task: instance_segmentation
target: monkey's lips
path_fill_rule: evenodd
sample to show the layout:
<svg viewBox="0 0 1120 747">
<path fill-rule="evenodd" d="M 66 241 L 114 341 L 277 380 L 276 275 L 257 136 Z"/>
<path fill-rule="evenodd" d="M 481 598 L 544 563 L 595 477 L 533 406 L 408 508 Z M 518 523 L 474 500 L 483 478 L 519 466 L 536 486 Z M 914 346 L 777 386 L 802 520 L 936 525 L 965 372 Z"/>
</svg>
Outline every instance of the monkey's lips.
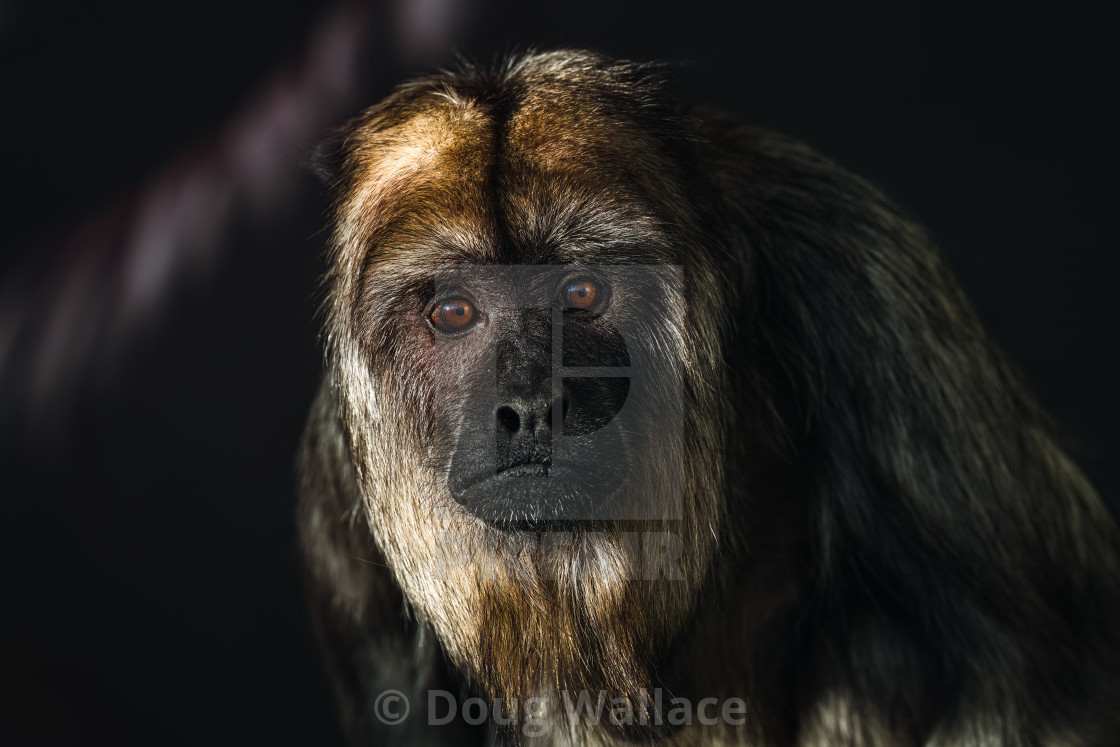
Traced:
<svg viewBox="0 0 1120 747">
<path fill-rule="evenodd" d="M 520 464 L 498 471 L 489 470 L 472 475 L 461 489 L 452 488 L 452 497 L 476 517 L 498 525 L 531 525 L 548 522 L 576 522 L 600 519 L 609 514 L 609 507 L 624 480 L 627 471 L 624 465 L 610 464 L 549 464 L 534 462 Z"/>
</svg>

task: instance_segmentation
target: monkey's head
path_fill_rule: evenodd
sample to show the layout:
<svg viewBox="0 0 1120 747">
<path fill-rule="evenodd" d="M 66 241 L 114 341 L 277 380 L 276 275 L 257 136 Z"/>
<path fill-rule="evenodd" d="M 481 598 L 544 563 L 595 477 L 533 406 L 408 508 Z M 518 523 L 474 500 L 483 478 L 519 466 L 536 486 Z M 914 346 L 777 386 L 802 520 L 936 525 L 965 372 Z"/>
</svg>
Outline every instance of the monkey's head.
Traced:
<svg viewBox="0 0 1120 747">
<path fill-rule="evenodd" d="M 688 618 L 698 583 L 709 566 L 722 516 L 722 455 L 727 416 L 721 409 L 720 328 L 728 322 L 717 246 L 697 247 L 698 236 L 713 237 L 693 206 L 704 197 L 690 171 L 688 124 L 675 116 L 654 85 L 657 70 L 571 52 L 529 56 L 501 70 L 438 75 L 406 85 L 349 124 L 321 153 L 335 197 L 326 330 L 329 371 L 374 537 L 413 609 L 434 628 L 450 657 L 493 695 L 526 697 L 545 688 L 604 688 L 624 696 L 652 686 L 651 669 Z"/>
</svg>

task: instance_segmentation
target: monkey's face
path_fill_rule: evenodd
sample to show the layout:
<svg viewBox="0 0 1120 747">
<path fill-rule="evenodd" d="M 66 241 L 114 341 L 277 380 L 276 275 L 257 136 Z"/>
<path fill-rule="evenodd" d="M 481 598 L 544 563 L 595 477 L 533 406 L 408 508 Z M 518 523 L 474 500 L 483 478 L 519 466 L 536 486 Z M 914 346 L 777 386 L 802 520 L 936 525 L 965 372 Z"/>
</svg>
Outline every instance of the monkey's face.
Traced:
<svg viewBox="0 0 1120 747">
<path fill-rule="evenodd" d="M 681 380 L 678 360 L 661 356 L 653 341 L 671 344 L 678 331 L 684 302 L 675 286 L 671 268 L 560 264 L 471 267 L 442 272 L 431 298 L 422 305 L 430 329 L 420 329 L 416 345 L 428 345 L 439 364 L 418 374 L 430 376 L 435 400 L 424 452 L 445 475 L 451 497 L 472 515 L 498 529 L 532 531 L 583 528 L 616 518 L 655 519 L 679 515 L 681 496 Z"/>
<path fill-rule="evenodd" d="M 411 605 L 432 624 L 451 657 L 495 695 L 523 696 L 542 687 L 604 687 L 626 695 L 651 685 L 649 669 L 683 623 L 706 568 L 721 517 L 723 417 L 717 404 L 719 296 L 713 270 L 687 242 L 698 231 L 684 195 L 682 167 L 643 121 L 640 107 L 612 103 L 595 83 L 559 67 L 547 80 L 528 81 L 517 99 L 489 103 L 481 92 L 407 89 L 368 114 L 347 135 L 340 161 L 328 326 L 331 373 L 374 536 Z"/>
</svg>

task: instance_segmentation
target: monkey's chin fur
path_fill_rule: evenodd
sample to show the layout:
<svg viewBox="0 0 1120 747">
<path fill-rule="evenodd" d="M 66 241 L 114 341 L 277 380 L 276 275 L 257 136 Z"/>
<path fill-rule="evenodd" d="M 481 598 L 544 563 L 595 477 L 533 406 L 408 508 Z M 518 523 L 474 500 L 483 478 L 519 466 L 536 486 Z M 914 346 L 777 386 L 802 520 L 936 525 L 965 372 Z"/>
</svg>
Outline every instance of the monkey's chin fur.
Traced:
<svg viewBox="0 0 1120 747">
<path fill-rule="evenodd" d="M 641 533 L 625 532 L 619 523 L 580 524 L 567 531 L 512 531 L 494 526 L 467 513 L 445 493 L 434 510 L 422 500 L 367 501 L 372 528 L 398 581 L 419 616 L 432 626 L 451 659 L 493 698 L 524 700 L 544 692 L 587 690 L 637 701 L 640 692 L 655 686 L 654 666 L 692 606 L 695 584 L 683 578 L 644 580 Z M 418 486 L 413 496 L 432 495 Z M 414 531 L 421 521 L 428 531 Z M 696 566 L 695 559 L 681 559 Z"/>
</svg>

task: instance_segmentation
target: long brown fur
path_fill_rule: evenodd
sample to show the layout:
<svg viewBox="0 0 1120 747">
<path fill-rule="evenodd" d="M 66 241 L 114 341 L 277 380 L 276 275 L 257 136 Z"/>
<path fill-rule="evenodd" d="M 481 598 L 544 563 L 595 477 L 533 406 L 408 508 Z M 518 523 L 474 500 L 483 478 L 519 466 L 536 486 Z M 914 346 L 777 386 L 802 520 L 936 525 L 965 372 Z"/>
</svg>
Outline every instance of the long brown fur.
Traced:
<svg viewBox="0 0 1120 747">
<path fill-rule="evenodd" d="M 576 50 L 515 56 L 490 69 L 470 67 L 410 82 L 347 125 L 323 150 L 322 165 L 335 199 L 324 320 L 326 371 L 301 450 L 299 519 L 312 605 L 352 743 L 532 742 L 532 736 L 500 725 L 427 727 L 424 694 L 434 688 L 508 702 L 544 698 L 553 703 L 545 742 L 794 745 L 1103 745 L 1120 733 L 1120 567 L 1117 527 L 1084 477 L 1057 445 L 1051 427 L 1011 365 L 989 339 L 925 233 L 873 188 L 795 141 L 669 101 L 659 83 L 664 70 Z M 613 307 L 632 314 L 649 348 L 671 352 L 683 378 L 683 471 L 674 471 L 671 440 L 651 421 L 641 426 L 645 473 L 624 488 L 628 501 L 648 500 L 647 518 L 526 532 L 496 527 L 473 517 L 450 497 L 444 460 L 471 359 L 449 355 L 425 324 L 423 302 L 441 268 L 524 264 L 679 266 L 683 282 L 665 281 L 654 316 L 622 287 Z M 693 699 L 741 697 L 747 704 L 746 724 L 620 727 L 568 722 L 558 708 L 562 691 L 588 690 L 635 704 L 656 688 Z M 384 726 L 370 708 L 387 688 L 403 691 L 415 706 L 406 723 Z M 651 541 L 677 537 L 680 551 L 662 578 L 643 576 Z M 680 516 L 669 510 L 668 484 L 683 486 Z"/>
</svg>

